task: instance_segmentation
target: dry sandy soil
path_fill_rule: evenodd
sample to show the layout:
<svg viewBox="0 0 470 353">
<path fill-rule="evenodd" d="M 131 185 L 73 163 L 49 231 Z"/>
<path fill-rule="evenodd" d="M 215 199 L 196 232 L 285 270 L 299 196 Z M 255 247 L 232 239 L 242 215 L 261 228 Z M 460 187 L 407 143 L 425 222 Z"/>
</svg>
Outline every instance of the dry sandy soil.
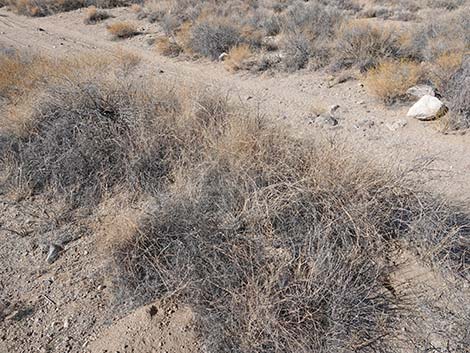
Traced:
<svg viewBox="0 0 470 353">
<path fill-rule="evenodd" d="M 470 192 L 470 134 L 441 134 L 436 122 L 423 122 L 405 119 L 408 106 L 385 107 L 370 96 L 360 82 L 354 79 L 336 85 L 328 73 L 303 71 L 293 74 L 280 74 L 260 76 L 245 73 L 233 74 L 227 72 L 222 64 L 204 61 L 182 61 L 160 57 L 148 43 L 148 39 L 157 37 L 160 32 L 159 25 L 137 20 L 129 9 L 109 10 L 116 17 L 96 25 L 83 24 L 84 9 L 43 18 L 28 18 L 0 9 L 0 46 L 33 50 L 53 57 L 65 55 L 72 56 L 83 51 L 105 51 L 114 56 L 115 48 L 122 48 L 142 57 L 149 75 L 163 75 L 171 81 L 202 85 L 225 91 L 249 109 L 254 109 L 282 122 L 295 133 L 310 138 L 332 137 L 387 168 L 404 172 L 411 171 L 423 186 L 458 202 L 467 203 Z M 49 225 L 52 213 L 57 212 L 45 203 L 40 210 L 29 201 L 13 203 L 0 198 L 0 352 L 196 352 L 202 350 L 192 328 L 192 313 L 186 308 L 177 308 L 171 303 L 156 303 L 129 313 L 132 303 L 123 303 L 118 310 L 103 273 L 106 262 L 96 250 L 94 235 L 80 232 L 80 224 L 71 225 L 69 230 Z M 414 264 L 398 275 L 396 281 L 415 281 L 418 286 L 433 283 L 428 299 L 437 303 L 446 289 L 442 282 Z M 106 24 L 123 19 L 135 22 L 142 33 L 134 38 L 120 41 L 112 41 L 106 30 Z M 334 116 L 340 121 L 336 127 L 323 127 L 310 123 L 312 106 L 340 105 Z M 60 243 L 65 249 L 58 261 L 50 265 L 45 261 L 48 242 Z M 454 303 L 446 306 L 447 314 L 454 310 Z M 398 121 L 406 122 L 406 126 L 393 126 Z M 435 345 L 444 344 L 437 337 Z"/>
</svg>

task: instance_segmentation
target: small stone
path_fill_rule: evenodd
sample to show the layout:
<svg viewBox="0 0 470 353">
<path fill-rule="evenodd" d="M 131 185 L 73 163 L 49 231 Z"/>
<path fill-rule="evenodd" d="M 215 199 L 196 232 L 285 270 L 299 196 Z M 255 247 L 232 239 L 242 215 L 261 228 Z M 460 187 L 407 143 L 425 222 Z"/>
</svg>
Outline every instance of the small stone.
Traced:
<svg viewBox="0 0 470 353">
<path fill-rule="evenodd" d="M 49 264 L 51 264 L 57 260 L 59 256 L 60 252 L 64 251 L 63 247 L 57 244 L 50 244 L 48 254 L 46 260 Z"/>
</svg>

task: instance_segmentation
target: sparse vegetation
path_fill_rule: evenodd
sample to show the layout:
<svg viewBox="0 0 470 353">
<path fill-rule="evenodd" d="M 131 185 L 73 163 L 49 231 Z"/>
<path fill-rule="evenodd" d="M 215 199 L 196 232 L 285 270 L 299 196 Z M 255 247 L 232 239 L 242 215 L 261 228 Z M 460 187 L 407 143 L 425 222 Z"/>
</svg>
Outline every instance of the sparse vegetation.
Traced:
<svg viewBox="0 0 470 353">
<path fill-rule="evenodd" d="M 129 22 L 116 22 L 111 24 L 107 27 L 107 31 L 116 39 L 123 39 L 132 37 L 138 34 L 140 34 L 139 33 L 135 25 Z"/>
<path fill-rule="evenodd" d="M 360 84 L 387 106 L 408 99 L 405 92 L 414 85 L 427 92 L 435 91 L 449 109 L 444 122 L 451 129 L 470 129 L 470 74 L 468 6 L 466 0 L 375 0 L 366 2 L 350 0 L 286 1 L 150 0 L 130 8 L 138 18 L 156 22 L 158 36 L 132 39 L 153 44 L 142 65 L 139 51 L 110 50 L 120 43 L 102 45 L 107 52 L 77 53 L 52 58 L 0 47 L 0 204 L 27 201 L 31 206 L 45 201 L 61 212 L 60 220 L 44 212 L 48 224 L 38 225 L 37 232 L 65 225 L 91 235 L 86 241 L 101 255 L 100 281 L 91 280 L 89 285 L 115 298 L 115 305 L 127 308 L 157 301 L 192 309 L 197 336 L 207 353 L 330 353 L 466 352 L 470 344 L 469 252 L 470 216 L 467 210 L 418 184 L 416 160 L 401 163 L 397 172 L 375 165 L 357 151 L 353 152 L 331 136 L 357 129 L 356 138 L 372 128 L 392 134 L 407 123 L 370 117 L 379 111 L 369 108 L 373 101 L 352 90 Z M 156 52 L 165 56 L 217 60 L 222 53 L 229 54 L 215 64 L 230 71 L 325 70 L 319 75 L 299 75 L 294 82 L 286 72 L 250 87 L 244 74 L 227 82 L 209 72 L 210 89 L 198 87 L 199 74 L 187 81 L 172 81 L 183 74 L 196 72 L 190 64 L 180 72 L 166 60 L 151 62 Z M 42 16 L 87 6 L 85 23 L 92 24 L 113 16 L 100 8 L 135 3 L 119 0 L 7 0 L 14 11 L 31 16 Z M 121 40 L 139 34 L 136 20 L 106 25 L 110 37 Z M 404 274 L 410 265 L 424 268 L 430 290 L 413 282 L 421 273 Z M 413 140 L 412 131 L 402 139 L 370 141 L 376 148 L 384 142 L 419 144 L 424 134 Z M 16 232 L 32 244 L 23 253 L 40 252 L 38 239 Z M 329 118 L 348 127 L 342 130 L 319 126 Z M 439 305 L 431 301 L 436 277 L 446 292 L 439 288 Z M 303 134 L 309 123 L 327 136 Z M 347 120 L 358 112 L 373 113 L 351 122 Z M 299 96 L 277 94 L 283 88 L 293 89 Z M 329 106 L 342 94 L 348 104 Z M 279 122 L 292 115 L 302 125 Z M 277 98 L 272 119 L 264 116 Z M 231 83 L 216 93 L 217 81 Z M 302 109 L 289 109 L 305 96 Z M 69 257 L 58 265 L 61 270 L 71 263 Z M 0 305 L 0 320 L 10 315 Z M 401 107 L 384 118 L 399 117 Z M 270 82 L 281 83 L 281 89 L 271 90 Z M 50 297 L 46 305 L 61 310 Z M 35 280 L 46 278 L 41 268 Z M 79 350 L 86 346 L 70 340 Z M 329 81 L 313 82 L 324 75 Z M 0 218 L 0 230 L 8 230 Z"/>
<path fill-rule="evenodd" d="M 280 125 L 238 109 L 228 99 L 207 91 L 189 95 L 169 88 L 161 82 L 141 81 L 128 66 L 134 59 L 120 63 L 106 66 L 82 65 L 60 75 L 45 75 L 34 109 L 30 112 L 28 128 L 20 135 L 15 129 L 1 130 L 1 170 L 7 172 L 1 186 L 4 192 L 14 192 L 21 188 L 26 195 L 48 195 L 51 199 L 66 200 L 71 208 L 111 216 L 98 230 L 106 245 L 105 252 L 114 259 L 115 285 L 139 302 L 168 298 L 191 306 L 196 313 L 197 327 L 209 352 L 309 351 L 322 352 L 340 351 L 389 352 L 398 344 L 406 326 L 407 340 L 419 329 L 403 319 L 412 309 L 407 299 L 394 290 L 391 275 L 396 269 L 393 259 L 394 249 L 404 248 L 450 275 L 469 277 L 468 256 L 464 243 L 469 231 L 465 215 L 425 192 L 418 192 L 405 175 L 396 176 L 377 170 L 338 147 L 296 138 Z M 127 202 L 134 211 L 106 210 L 115 198 L 129 195 Z M 466 345 L 457 338 L 446 343 L 457 352 Z M 12 80 L 16 86 L 23 86 L 24 75 L 16 75 Z M 459 318 L 451 322 L 458 333 L 462 328 Z M 455 313 L 460 318 L 468 313 Z M 427 340 L 425 335 L 414 339 Z"/>
</svg>

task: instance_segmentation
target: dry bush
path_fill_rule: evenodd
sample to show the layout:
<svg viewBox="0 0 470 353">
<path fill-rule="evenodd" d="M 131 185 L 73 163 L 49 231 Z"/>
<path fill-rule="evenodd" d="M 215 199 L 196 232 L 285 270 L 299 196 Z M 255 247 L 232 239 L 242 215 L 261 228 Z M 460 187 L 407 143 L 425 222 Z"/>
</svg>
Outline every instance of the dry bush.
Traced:
<svg viewBox="0 0 470 353">
<path fill-rule="evenodd" d="M 283 61 L 286 71 L 290 71 L 290 72 L 305 68 L 309 61 L 312 54 L 312 50 L 311 43 L 304 35 L 300 34 L 287 36 L 284 40 L 282 46 L 284 54 Z"/>
<path fill-rule="evenodd" d="M 450 128 L 455 129 L 470 128 L 470 57 L 467 55 L 463 60 L 459 69 L 454 73 L 446 86 L 446 95 L 449 100 L 451 115 Z"/>
<path fill-rule="evenodd" d="M 25 184 L 34 193 L 44 193 L 68 202 L 74 207 L 104 213 L 103 235 L 111 235 L 104 251 L 114 259 L 115 284 L 131 298 L 139 302 L 167 297 L 191 306 L 197 314 L 197 327 L 209 352 L 391 352 L 402 331 L 401 315 L 409 313 L 406 300 L 391 289 L 389 278 L 394 266 L 391 256 L 395 247 L 403 242 L 429 263 L 449 267 L 453 273 L 468 277 L 469 258 L 464 246 L 469 234 L 460 213 L 428 195 L 413 191 L 405 175 L 395 176 L 377 170 L 340 149 L 316 141 L 296 139 L 285 128 L 259 116 L 254 117 L 211 92 L 189 98 L 159 82 L 142 81 L 134 70 L 110 65 L 95 67 L 92 61 L 74 69 L 63 78 L 46 77 L 36 92 L 38 96 L 26 136 L 0 133 L 0 171 L 8 170 L 6 182 L 11 189 Z M 121 211 L 123 203 L 138 207 L 133 212 Z M 119 202 L 119 195 L 130 195 Z"/>
<path fill-rule="evenodd" d="M 453 76 L 461 66 L 464 58 L 464 53 L 460 52 L 449 52 L 451 53 L 446 53 L 439 56 L 434 61 L 427 65 L 429 79 L 433 82 L 434 86 L 441 92 L 445 94 L 448 84 Z"/>
<path fill-rule="evenodd" d="M 253 54 L 248 44 L 243 44 L 232 48 L 229 52 L 227 59 L 224 61 L 224 65 L 228 71 L 236 71 L 245 69 L 249 69 L 249 62 L 253 55 Z"/>
<path fill-rule="evenodd" d="M 421 65 L 414 62 L 401 60 L 403 61 L 385 61 L 381 63 L 375 68 L 370 70 L 367 74 L 365 82 L 368 89 L 377 97 L 387 104 L 395 103 L 399 100 L 406 99 L 407 97 L 406 91 L 413 86 L 419 83 L 423 76 Z"/>
<path fill-rule="evenodd" d="M 111 15 L 107 12 L 102 10 L 98 10 L 95 6 L 91 6 L 87 8 L 86 12 L 86 16 L 84 20 L 84 23 L 89 24 L 94 24 L 101 21 L 105 20 L 111 17 Z"/>
<path fill-rule="evenodd" d="M 317 68 L 324 66 L 330 61 L 332 43 L 336 32 L 340 26 L 343 20 L 341 13 L 331 7 L 326 7 L 317 3 L 308 3 L 296 2 L 283 14 L 281 22 L 282 33 L 284 37 L 281 48 L 285 56 L 284 64 L 286 71 L 293 71 L 304 68 L 312 60 Z"/>
<path fill-rule="evenodd" d="M 138 34 L 139 34 L 137 28 L 134 24 L 127 22 L 118 22 L 111 24 L 107 27 L 107 31 L 116 39 L 122 39 L 129 38 Z"/>
<path fill-rule="evenodd" d="M 401 55 L 400 37 L 397 33 L 397 28 L 390 26 L 374 24 L 364 20 L 354 20 L 344 24 L 338 34 L 338 38 L 336 46 L 336 60 L 343 66 L 351 66 L 355 65 L 364 71 L 377 65 L 379 61 L 389 58 L 399 58 Z"/>
<path fill-rule="evenodd" d="M 190 38 L 190 48 L 196 53 L 212 59 L 217 59 L 222 52 L 227 52 L 232 48 L 239 44 L 242 41 L 240 32 L 238 28 L 230 24 L 201 21 L 200 23 L 196 23 L 192 28 Z"/>
<path fill-rule="evenodd" d="M 182 48 L 175 42 L 165 37 L 159 37 L 156 42 L 155 45 L 157 52 L 165 56 L 170 57 L 176 57 L 182 52 Z"/>
<path fill-rule="evenodd" d="M 463 228 L 455 237 L 453 214 L 426 195 L 425 202 L 408 188 L 404 179 L 398 180 L 369 168 L 363 168 L 339 156 L 338 151 L 294 139 L 279 127 L 271 126 L 265 121 L 237 115 L 223 109 L 208 130 L 200 130 L 206 137 L 198 148 L 205 152 L 196 165 L 184 164 L 174 171 L 171 185 L 146 212 L 144 216 L 131 222 L 140 225 L 131 236 L 111 250 L 118 268 L 120 284 L 130 286 L 132 293 L 149 300 L 168 296 L 189 305 L 196 311 L 198 326 L 209 352 L 346 352 L 350 351 L 389 352 L 394 349 L 393 338 L 401 328 L 398 319 L 406 308 L 406 300 L 391 290 L 388 279 L 393 266 L 386 261 L 396 240 L 408 238 L 424 256 L 432 245 L 440 249 L 433 261 L 442 261 L 457 248 L 461 251 L 450 262 L 457 265 L 469 260 L 458 239 L 469 232 Z"/>
<path fill-rule="evenodd" d="M 470 28 L 470 18 L 468 14 L 470 10 L 470 6 L 464 6 L 455 11 L 442 11 L 438 12 L 435 10 L 429 12 L 425 18 L 422 24 L 418 25 L 415 30 L 410 32 L 411 36 L 409 44 L 409 50 L 418 60 L 432 61 L 441 56 L 450 53 L 456 53 L 468 51 L 470 41 L 468 28 Z"/>
</svg>

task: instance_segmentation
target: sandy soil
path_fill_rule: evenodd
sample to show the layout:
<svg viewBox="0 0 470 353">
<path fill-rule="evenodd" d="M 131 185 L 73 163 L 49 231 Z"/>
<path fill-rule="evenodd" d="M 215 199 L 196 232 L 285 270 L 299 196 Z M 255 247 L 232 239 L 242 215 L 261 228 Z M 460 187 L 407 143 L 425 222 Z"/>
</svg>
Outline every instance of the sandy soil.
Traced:
<svg viewBox="0 0 470 353">
<path fill-rule="evenodd" d="M 33 50 L 53 57 L 65 55 L 72 56 L 85 51 L 106 51 L 112 56 L 119 47 L 141 56 L 148 68 L 148 75 L 162 75 L 172 82 L 194 83 L 227 92 L 247 108 L 256 110 L 284 123 L 294 133 L 311 138 L 333 137 L 356 152 L 395 171 L 412 171 L 422 186 L 453 200 L 467 204 L 470 193 L 470 135 L 444 134 L 438 131 L 436 122 L 423 122 L 406 119 L 407 106 L 385 107 L 370 96 L 360 82 L 354 79 L 340 84 L 332 85 L 332 78 L 325 72 L 306 72 L 257 76 L 248 73 L 232 74 L 227 72 L 222 64 L 203 61 L 186 61 L 161 57 L 148 44 L 149 39 L 157 37 L 160 32 L 158 25 L 136 20 L 136 16 L 127 9 L 114 9 L 110 11 L 115 17 L 96 25 L 83 24 L 84 9 L 43 18 L 28 18 L 0 9 L 0 46 Z M 106 262 L 96 250 L 94 234 L 80 232 L 80 225 L 50 224 L 51 211 L 47 203 L 39 210 L 36 202 L 30 200 L 13 203 L 0 197 L 0 352 L 198 352 L 201 348 L 192 329 L 192 315 L 188 308 L 177 308 L 170 304 L 155 303 L 128 314 L 125 307 L 117 311 L 103 272 Z M 113 42 L 107 33 L 106 24 L 125 19 L 135 22 L 143 34 L 127 40 Z M 312 107 L 336 105 L 341 106 L 335 115 L 340 123 L 334 127 L 323 127 L 310 123 Z M 65 250 L 53 265 L 46 262 L 47 243 L 61 243 Z M 390 128 L 400 119 L 407 124 L 396 129 Z"/>
</svg>

